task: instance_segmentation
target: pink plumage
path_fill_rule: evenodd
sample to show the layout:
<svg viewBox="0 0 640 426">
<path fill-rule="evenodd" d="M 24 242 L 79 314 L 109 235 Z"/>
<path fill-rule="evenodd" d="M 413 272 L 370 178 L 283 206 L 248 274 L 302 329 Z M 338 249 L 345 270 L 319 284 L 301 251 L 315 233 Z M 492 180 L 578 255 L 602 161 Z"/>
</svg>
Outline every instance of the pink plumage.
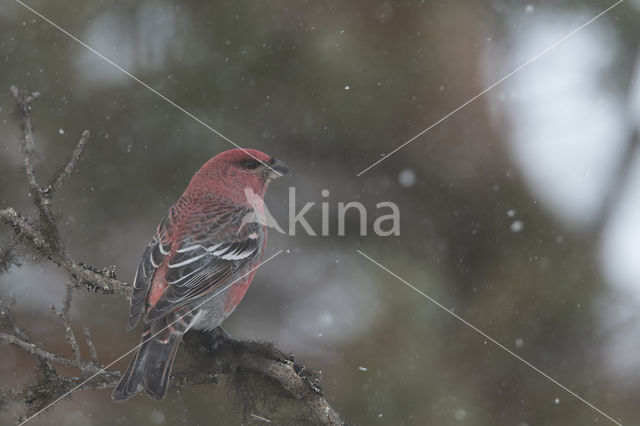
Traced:
<svg viewBox="0 0 640 426">
<path fill-rule="evenodd" d="M 234 149 L 220 153 L 207 162 L 194 176 L 183 194 L 170 209 L 159 225 L 140 262 L 134 280 L 130 312 L 126 327 L 131 329 L 142 319 L 144 324 L 141 346 L 111 396 L 116 400 L 125 400 L 144 389 L 152 398 L 161 399 L 166 395 L 173 360 L 182 337 L 189 328 L 212 329 L 218 327 L 241 301 L 251 282 L 262 257 L 267 241 L 263 198 L 270 181 L 288 172 L 288 167 L 283 163 L 257 150 Z"/>
</svg>

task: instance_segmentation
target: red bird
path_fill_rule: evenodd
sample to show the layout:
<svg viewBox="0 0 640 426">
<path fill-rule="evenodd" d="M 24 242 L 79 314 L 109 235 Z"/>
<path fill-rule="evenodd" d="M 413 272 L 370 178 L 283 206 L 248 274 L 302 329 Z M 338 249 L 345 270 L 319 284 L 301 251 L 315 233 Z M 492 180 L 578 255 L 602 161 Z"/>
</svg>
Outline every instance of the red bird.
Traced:
<svg viewBox="0 0 640 426">
<path fill-rule="evenodd" d="M 266 247 L 267 235 L 263 198 L 270 181 L 289 172 L 288 168 L 284 163 L 257 150 L 232 149 L 219 154 L 208 161 L 193 177 L 187 188 L 160 223 L 155 235 L 143 254 L 135 276 L 127 329 L 133 329 L 142 317 L 144 325 L 140 347 L 111 396 L 116 400 L 125 400 L 144 389 L 153 399 L 162 399 L 166 394 L 173 361 L 184 333 L 191 328 L 209 330 L 216 328 L 229 316 L 242 299 L 250 284 Z"/>
</svg>

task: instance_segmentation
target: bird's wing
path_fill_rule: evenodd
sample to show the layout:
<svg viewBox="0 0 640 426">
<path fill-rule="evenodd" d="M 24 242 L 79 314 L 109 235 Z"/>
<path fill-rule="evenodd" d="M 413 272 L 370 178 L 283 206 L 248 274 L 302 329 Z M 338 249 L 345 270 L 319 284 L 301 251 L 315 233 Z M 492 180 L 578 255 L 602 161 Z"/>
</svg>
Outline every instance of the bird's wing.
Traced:
<svg viewBox="0 0 640 426">
<path fill-rule="evenodd" d="M 142 315 L 154 275 L 156 271 L 163 263 L 166 256 L 170 254 L 172 244 L 169 241 L 169 233 L 171 226 L 171 219 L 176 215 L 171 213 L 175 210 L 173 206 L 160 223 L 157 229 L 156 234 L 145 250 L 137 268 L 133 283 L 133 291 L 130 306 L 130 312 L 127 323 L 127 328 L 131 329 L 135 327 Z"/>
<path fill-rule="evenodd" d="M 164 279 L 167 285 L 164 292 L 146 314 L 144 322 L 150 322 L 206 294 L 231 283 L 234 278 L 234 274 L 250 261 L 261 256 L 264 233 L 262 224 L 256 220 L 255 212 L 251 207 L 217 206 L 206 211 L 191 216 L 187 223 L 190 230 L 185 236 L 173 245 L 170 256 L 165 257 L 166 266 Z M 152 262 L 157 259 L 150 256 Z"/>
</svg>

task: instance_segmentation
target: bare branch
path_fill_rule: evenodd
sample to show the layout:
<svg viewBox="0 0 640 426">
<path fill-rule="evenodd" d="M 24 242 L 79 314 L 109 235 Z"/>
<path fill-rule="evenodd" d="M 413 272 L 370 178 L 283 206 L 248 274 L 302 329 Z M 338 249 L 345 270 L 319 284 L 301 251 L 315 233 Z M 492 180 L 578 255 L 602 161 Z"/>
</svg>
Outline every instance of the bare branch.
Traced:
<svg viewBox="0 0 640 426">
<path fill-rule="evenodd" d="M 39 213 L 43 223 L 47 225 L 46 230 L 52 234 L 45 235 L 51 244 L 56 245 L 58 240 L 57 229 L 53 225 L 54 219 L 48 199 L 44 197 L 35 174 L 32 157 L 34 153 L 34 134 L 31 122 L 31 103 L 40 96 L 39 92 L 34 92 L 31 94 L 21 91 L 14 86 L 10 87 L 16 101 L 16 107 L 15 114 L 18 119 L 18 123 L 23 134 L 21 142 L 21 149 L 23 153 L 23 161 L 30 194 Z"/>
<path fill-rule="evenodd" d="M 49 246 L 44 236 L 29 223 L 28 220 L 21 215 L 13 208 L 10 207 L 6 209 L 0 210 L 0 218 L 4 219 L 5 222 L 12 226 L 17 234 L 25 237 L 39 250 L 49 250 Z"/>
<path fill-rule="evenodd" d="M 110 270 L 100 271 L 93 267 L 76 263 L 70 259 L 66 253 L 60 250 L 54 250 L 41 232 L 24 217 L 11 207 L 0 211 L 0 216 L 6 223 L 10 224 L 19 235 L 25 238 L 28 242 L 32 244 L 32 249 L 42 256 L 47 258 L 65 270 L 81 284 L 86 286 L 89 290 L 94 291 L 100 290 L 106 294 L 115 293 L 128 296 L 130 292 L 129 286 L 113 278 L 114 273 Z"/>
<path fill-rule="evenodd" d="M 84 333 L 86 343 L 89 348 L 90 353 L 92 360 L 95 364 L 99 363 L 96 349 L 90 334 L 89 328 L 85 325 L 83 328 L 83 335 Z"/>
<path fill-rule="evenodd" d="M 42 233 L 24 217 L 11 207 L 0 211 L 0 218 L 13 227 L 16 232 L 27 240 L 32 246 L 36 253 L 50 260 L 65 270 L 72 278 L 92 292 L 98 291 L 108 295 L 113 293 L 124 296 L 129 297 L 131 290 L 130 286 L 115 279 L 115 275 L 112 267 L 101 271 L 92 266 L 74 262 L 61 248 L 54 249 Z"/>
<path fill-rule="evenodd" d="M 90 133 L 87 129 L 82 134 L 77 145 L 72 153 L 69 157 L 65 166 L 61 170 L 61 171 L 52 178 L 51 182 L 43 192 L 50 199 L 56 191 L 61 188 L 68 176 L 70 176 L 75 169 L 78 162 L 88 141 Z"/>
<path fill-rule="evenodd" d="M 54 354 L 43 349 L 33 343 L 28 342 L 8 333 L 0 332 L 0 341 L 5 343 L 12 344 L 24 350 L 39 359 L 57 363 L 62 365 L 76 367 L 78 366 L 76 361 L 67 359 L 67 358 Z"/>
<path fill-rule="evenodd" d="M 30 103 L 39 97 L 39 92 L 35 92 L 29 95 L 22 92 L 14 86 L 10 87 L 16 101 L 16 115 L 20 118 L 19 122 L 23 135 L 21 147 L 23 153 L 24 159 L 25 172 L 30 189 L 37 191 L 39 188 L 35 175 L 32 162 L 32 156 L 34 149 L 33 129 L 31 123 L 30 114 L 31 108 Z"/>
<path fill-rule="evenodd" d="M 59 312 L 53 305 L 52 309 L 62 321 L 65 328 L 65 332 L 66 338 L 74 353 L 76 360 L 79 364 L 82 360 L 80 349 L 71 324 L 70 310 L 71 308 L 71 302 L 73 295 L 74 288 L 72 283 L 69 280 L 66 284 L 66 292 L 63 307 Z"/>
</svg>

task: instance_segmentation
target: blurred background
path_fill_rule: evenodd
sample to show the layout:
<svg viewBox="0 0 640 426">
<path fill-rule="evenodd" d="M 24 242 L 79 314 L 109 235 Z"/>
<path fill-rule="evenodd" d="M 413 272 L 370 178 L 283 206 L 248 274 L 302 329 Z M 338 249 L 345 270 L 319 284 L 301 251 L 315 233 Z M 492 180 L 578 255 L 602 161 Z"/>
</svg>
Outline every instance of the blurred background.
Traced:
<svg viewBox="0 0 640 426">
<path fill-rule="evenodd" d="M 293 175 L 273 183 L 266 200 L 280 226 L 287 224 L 289 186 L 296 187 L 296 204 L 317 203 L 305 217 L 319 234 L 322 221 L 320 202 L 329 202 L 331 236 L 307 236 L 299 226 L 294 237 L 271 231 L 268 253 L 287 250 L 259 271 L 249 293 L 225 326 L 235 337 L 270 340 L 311 369 L 321 370 L 327 399 L 349 424 L 432 425 L 579 425 L 612 423 L 358 254 L 363 251 L 625 425 L 640 424 L 640 251 L 640 136 L 640 1 L 627 0 L 363 175 L 356 174 L 612 5 L 615 1 L 277 1 L 32 1 L 28 4 L 240 145 L 262 150 L 289 163 Z M 128 281 L 160 218 L 206 159 L 232 146 L 15 2 L 4 0 L 0 6 L 0 206 L 32 212 L 23 176 L 10 85 L 42 92 L 33 110 L 39 175 L 46 177 L 67 157 L 85 128 L 93 133 L 83 162 L 55 200 L 64 241 L 75 259 L 96 265 L 117 265 L 118 278 Z M 142 396 L 123 404 L 112 404 L 108 391 L 78 392 L 32 425 L 239 424 L 224 383 L 183 389 L 159 403 Z M 32 264 L 28 260 L 0 276 L 0 299 L 16 298 L 16 315 L 22 327 L 52 351 L 69 354 L 62 325 L 49 308 L 62 303 L 65 276 L 49 264 Z M 106 364 L 137 343 L 140 331 L 125 332 L 126 302 L 118 298 L 77 291 L 73 311 L 75 328 L 91 327 L 101 361 Z M 5 390 L 33 379 L 35 363 L 13 346 L 0 347 L 0 382 Z M 401 211 L 400 236 L 377 237 L 372 230 L 381 201 L 394 201 Z M 360 236 L 356 212 L 347 215 L 347 236 L 337 236 L 337 202 L 360 201 L 367 207 L 368 236 Z M 1 226 L 1 242 L 10 239 L 10 228 Z M 0 412 L 0 423 L 13 421 L 9 414 Z"/>
</svg>

